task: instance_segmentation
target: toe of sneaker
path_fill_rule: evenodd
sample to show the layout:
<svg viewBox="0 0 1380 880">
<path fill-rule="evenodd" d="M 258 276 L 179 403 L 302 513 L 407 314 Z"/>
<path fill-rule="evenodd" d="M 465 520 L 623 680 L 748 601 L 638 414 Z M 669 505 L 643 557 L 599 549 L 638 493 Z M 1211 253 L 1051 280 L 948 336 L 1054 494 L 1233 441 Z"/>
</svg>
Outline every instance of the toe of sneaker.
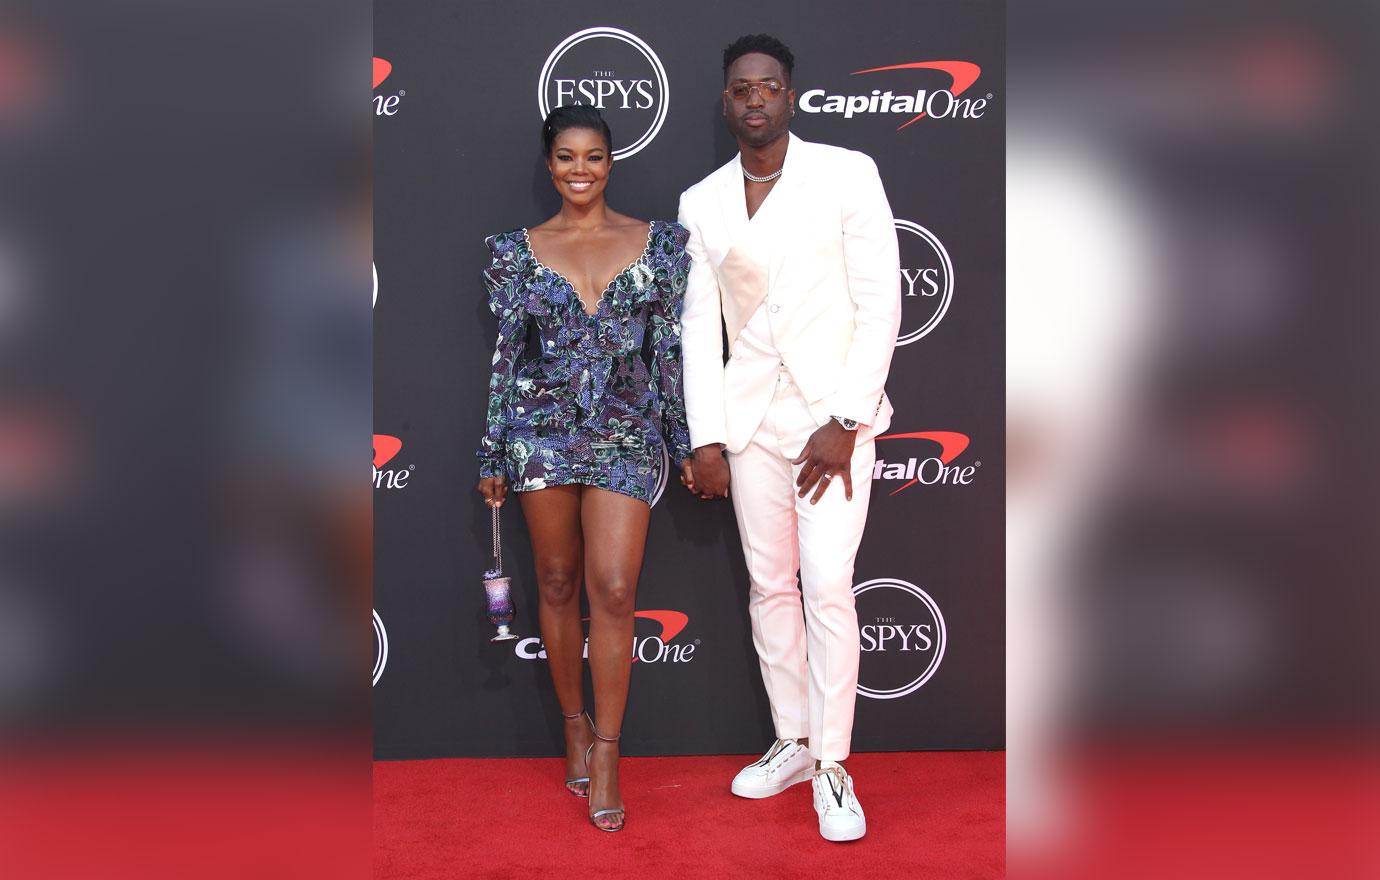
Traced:
<svg viewBox="0 0 1380 880">
<path fill-rule="evenodd" d="M 841 821 L 836 818 L 820 822 L 820 835 L 827 840 L 838 842 L 858 839 L 866 835 L 866 823 L 860 817 L 855 821 Z"/>
</svg>

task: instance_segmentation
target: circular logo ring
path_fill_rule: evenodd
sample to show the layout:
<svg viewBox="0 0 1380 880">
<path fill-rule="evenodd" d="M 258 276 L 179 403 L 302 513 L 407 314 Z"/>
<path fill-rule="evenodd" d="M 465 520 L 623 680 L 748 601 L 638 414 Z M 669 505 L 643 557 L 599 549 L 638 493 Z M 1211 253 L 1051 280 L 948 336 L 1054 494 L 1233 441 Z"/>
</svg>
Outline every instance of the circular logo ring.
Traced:
<svg viewBox="0 0 1380 880">
<path fill-rule="evenodd" d="M 653 508 L 660 499 L 667 485 L 671 469 L 671 465 L 668 449 L 663 442 L 662 448 L 661 467 L 655 486 L 650 504 Z"/>
<path fill-rule="evenodd" d="M 897 341 L 896 346 L 904 345 L 917 341 L 933 330 L 943 318 L 951 302 L 954 284 L 954 272 L 952 262 L 946 250 L 936 236 L 920 225 L 907 220 L 894 219 L 895 227 L 899 230 L 910 232 L 920 237 L 932 247 L 938 256 L 945 273 L 946 283 L 938 310 L 920 329 L 900 336 Z"/>
<path fill-rule="evenodd" d="M 372 677 L 372 682 L 375 686 L 380 679 L 388 658 L 388 640 L 385 628 L 377 611 L 373 610 L 372 616 L 374 633 L 378 648 L 377 656 L 375 660 Z"/>
<path fill-rule="evenodd" d="M 638 37 L 626 31 L 612 27 L 602 26 L 585 29 L 567 37 L 549 55 L 540 73 L 538 85 L 538 105 L 543 121 L 552 109 L 546 98 L 547 86 L 555 65 L 571 47 L 587 40 L 605 37 L 619 40 L 637 49 L 651 64 L 661 90 L 661 101 L 652 124 L 644 134 L 629 146 L 613 150 L 613 159 L 620 160 L 634 155 L 647 145 L 658 133 L 666 119 L 669 102 L 669 83 L 664 67 L 649 45 Z"/>
<path fill-rule="evenodd" d="M 934 656 L 925 670 L 914 680 L 897 688 L 887 689 L 875 689 L 866 687 L 860 683 L 857 687 L 857 694 L 874 699 L 894 699 L 906 696 L 923 686 L 934 674 L 943 658 L 947 641 L 946 626 L 942 615 L 937 605 L 931 597 L 920 588 L 908 582 L 891 578 L 880 578 L 867 581 L 853 587 L 854 598 L 870 590 L 886 587 L 901 590 L 921 600 L 933 615 L 937 625 L 937 636 Z"/>
</svg>

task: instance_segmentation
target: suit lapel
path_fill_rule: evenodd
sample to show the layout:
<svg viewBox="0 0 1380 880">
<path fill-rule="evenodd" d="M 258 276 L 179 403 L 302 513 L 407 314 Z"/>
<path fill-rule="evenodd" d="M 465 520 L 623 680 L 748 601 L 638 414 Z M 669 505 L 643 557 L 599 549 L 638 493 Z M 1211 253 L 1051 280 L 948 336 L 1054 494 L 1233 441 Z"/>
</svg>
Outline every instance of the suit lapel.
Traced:
<svg viewBox="0 0 1380 880">
<path fill-rule="evenodd" d="M 746 210 L 746 204 L 742 185 L 741 156 L 735 156 L 718 189 L 718 197 L 727 235 L 726 240 L 732 245 L 743 241 L 749 220 Z"/>
<path fill-rule="evenodd" d="M 742 174 L 741 155 L 734 158 L 718 188 L 719 205 L 726 231 L 724 258 L 716 269 L 724 289 L 724 318 L 731 346 L 754 312 L 780 278 L 797 237 L 794 233 L 794 218 L 799 198 L 808 191 L 805 176 L 808 165 L 799 139 L 791 135 L 781 177 L 752 218 L 748 219 Z"/>
<path fill-rule="evenodd" d="M 723 258 L 716 268 L 721 287 L 724 319 L 730 346 L 734 345 L 743 328 L 768 292 L 767 270 L 769 249 L 762 225 L 748 218 L 743 183 L 740 155 L 734 159 L 718 189 L 719 200 L 727 234 Z"/>
<path fill-rule="evenodd" d="M 767 221 L 770 233 L 762 238 L 770 243 L 770 252 L 768 283 L 769 287 L 774 287 L 783 270 L 795 239 L 793 219 L 796 215 L 795 202 L 806 189 L 807 164 L 803 159 L 802 140 L 791 134 L 781 177 L 760 210 L 769 210 L 770 214 L 763 219 Z"/>
</svg>

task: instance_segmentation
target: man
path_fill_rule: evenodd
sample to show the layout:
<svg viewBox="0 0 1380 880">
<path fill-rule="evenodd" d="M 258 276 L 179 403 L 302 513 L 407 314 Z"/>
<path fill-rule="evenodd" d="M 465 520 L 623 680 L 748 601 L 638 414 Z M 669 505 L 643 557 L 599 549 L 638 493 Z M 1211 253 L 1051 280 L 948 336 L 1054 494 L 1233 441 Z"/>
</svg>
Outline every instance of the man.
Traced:
<svg viewBox="0 0 1380 880">
<path fill-rule="evenodd" d="M 682 320 L 687 408 L 694 455 L 690 488 L 705 498 L 731 495 L 751 583 L 749 612 L 777 739 L 761 760 L 743 769 L 731 783 L 734 794 L 751 798 L 769 797 L 811 779 L 821 835 L 833 841 L 863 837 L 866 819 L 843 763 L 850 750 L 859 658 L 859 634 L 852 590 L 854 561 L 865 523 L 875 456 L 874 437 L 886 429 L 893 411 L 883 389 L 896 339 L 901 313 L 898 246 L 892 216 L 874 161 L 861 153 L 803 141 L 788 132 L 796 95 L 791 86 L 793 55 L 785 45 L 769 35 L 738 38 L 724 53 L 723 114 L 740 148 L 739 155 L 682 194 L 679 219 L 689 230 L 690 271 Z M 730 356 L 725 364 L 722 339 L 726 330 Z"/>
</svg>

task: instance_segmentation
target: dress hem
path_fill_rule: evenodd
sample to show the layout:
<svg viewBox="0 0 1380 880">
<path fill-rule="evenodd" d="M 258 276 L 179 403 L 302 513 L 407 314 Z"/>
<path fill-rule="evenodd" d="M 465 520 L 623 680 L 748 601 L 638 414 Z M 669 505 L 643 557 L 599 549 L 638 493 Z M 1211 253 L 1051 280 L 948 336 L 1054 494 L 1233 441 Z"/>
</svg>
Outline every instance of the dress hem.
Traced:
<svg viewBox="0 0 1380 880">
<path fill-rule="evenodd" d="M 641 501 L 651 507 L 652 503 L 650 495 L 646 496 L 614 487 L 606 482 L 598 482 L 573 475 L 571 477 L 557 480 L 546 479 L 541 489 L 520 489 L 515 486 L 511 487 L 513 492 L 520 493 L 570 485 L 582 485 L 600 489 L 618 494 Z"/>
</svg>

